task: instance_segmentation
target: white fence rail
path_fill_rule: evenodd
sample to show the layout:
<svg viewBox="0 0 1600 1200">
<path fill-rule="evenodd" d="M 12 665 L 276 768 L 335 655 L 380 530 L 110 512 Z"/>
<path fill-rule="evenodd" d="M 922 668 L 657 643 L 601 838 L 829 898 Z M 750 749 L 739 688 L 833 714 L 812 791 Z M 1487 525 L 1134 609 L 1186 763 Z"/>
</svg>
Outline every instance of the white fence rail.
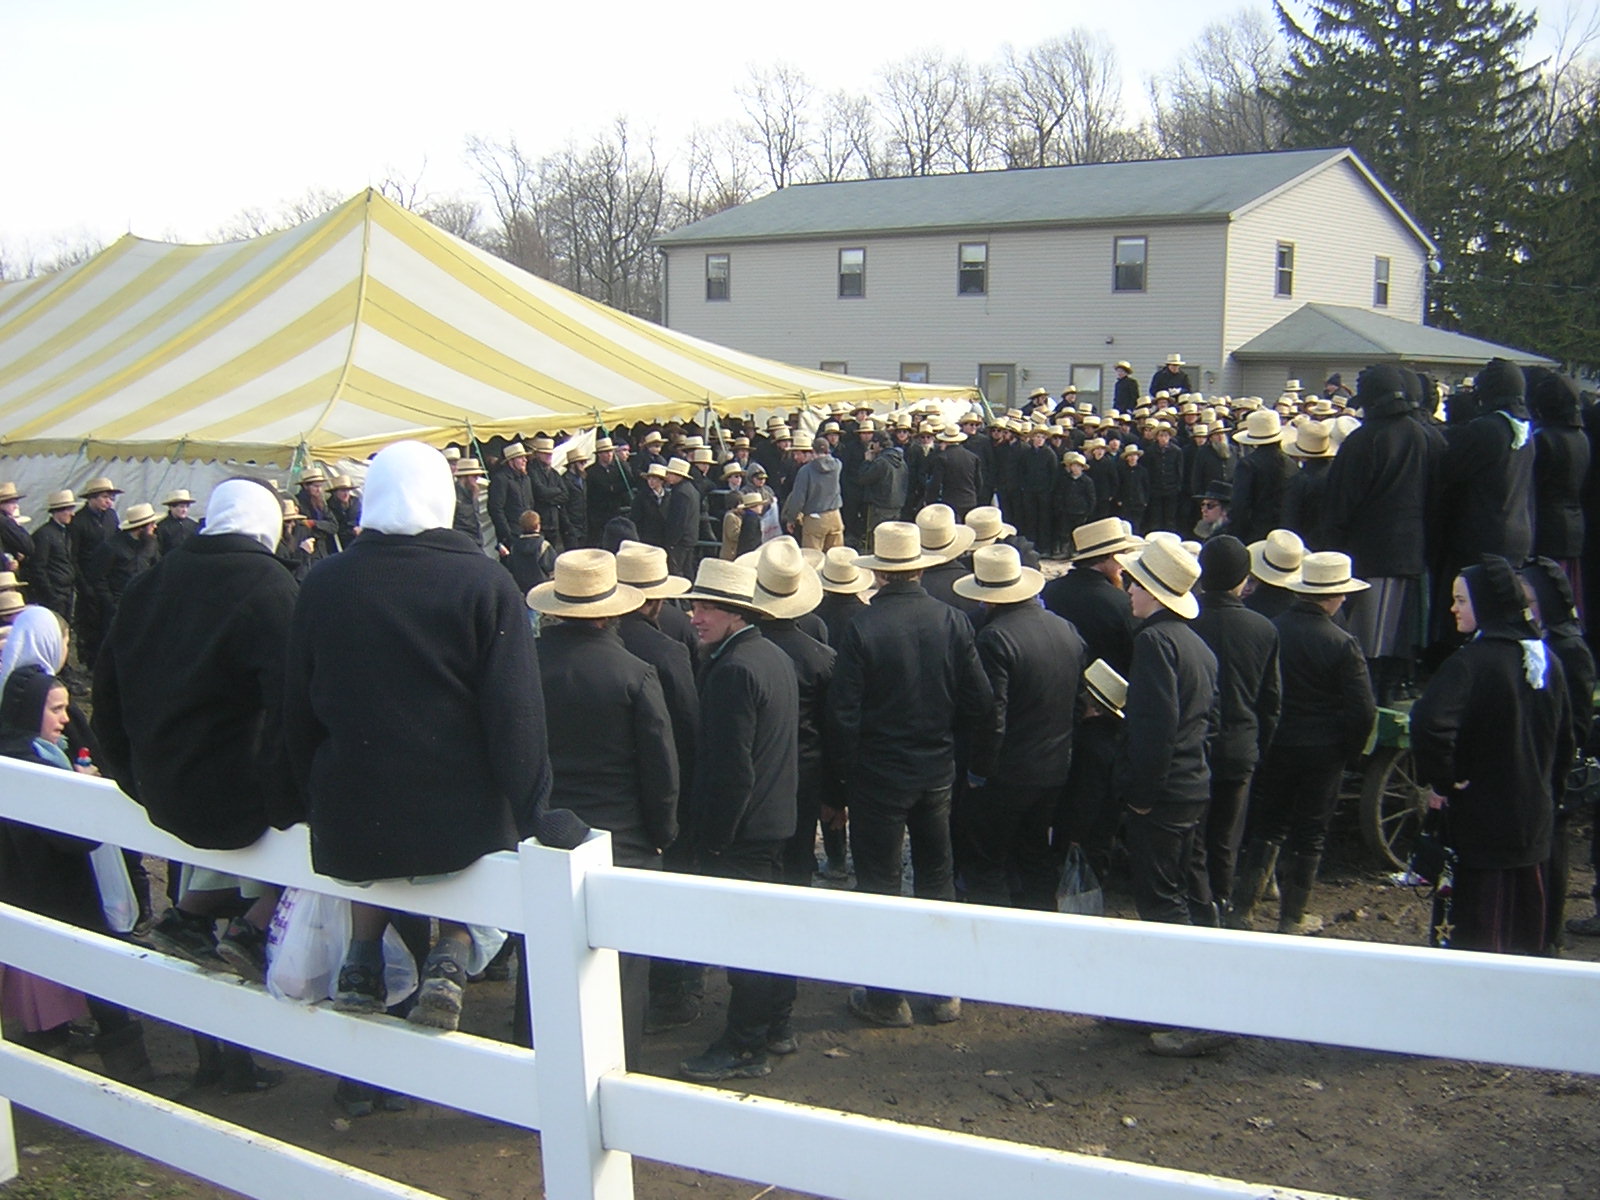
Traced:
<svg viewBox="0 0 1600 1200">
<path fill-rule="evenodd" d="M 159 1017 L 295 1061 L 540 1132 L 545 1194 L 565 1200 L 622 1200 L 633 1195 L 632 1154 L 846 1200 L 905 1194 L 962 1200 L 984 1193 L 1022 1200 L 1069 1195 L 1136 1200 L 1313 1195 L 891 1122 L 624 1072 L 616 953 L 625 951 L 1034 1007 L 1365 1048 L 1600 1074 L 1600 1042 L 1589 1035 L 1600 998 L 1600 967 L 1588 964 L 1195 929 L 749 884 L 613 868 L 604 834 L 568 854 L 525 842 L 440 885 L 350 888 L 311 872 L 303 826 L 234 852 L 196 851 L 156 829 L 110 783 L 0 759 L 0 816 L 278 883 L 525 932 L 537 1051 L 276 1001 L 253 985 L 0 905 L 0 960 Z M 0 1045 L 0 1096 L 257 1198 L 422 1196 L 426 1194 L 7 1044 Z M 0 1099 L 0 1181 L 17 1171 L 8 1104 Z M 1444 1010 L 1420 997 L 1471 997 Z"/>
</svg>

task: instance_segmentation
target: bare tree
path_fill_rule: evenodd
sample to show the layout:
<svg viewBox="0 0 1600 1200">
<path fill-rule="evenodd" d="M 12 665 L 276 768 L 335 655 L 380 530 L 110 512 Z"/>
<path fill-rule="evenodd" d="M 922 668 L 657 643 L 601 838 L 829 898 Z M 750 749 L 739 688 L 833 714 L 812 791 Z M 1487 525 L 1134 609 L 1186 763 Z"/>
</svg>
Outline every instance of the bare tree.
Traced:
<svg viewBox="0 0 1600 1200">
<path fill-rule="evenodd" d="M 519 148 L 514 138 L 502 144 L 473 135 L 467 140 L 466 155 L 488 193 L 495 220 L 494 226 L 486 235 L 485 247 L 511 263 L 533 273 L 550 278 L 553 272 L 553 256 L 540 222 L 537 166 Z"/>
<path fill-rule="evenodd" d="M 214 240 L 222 241 L 241 240 L 260 236 L 302 224 L 337 208 L 348 199 L 324 188 L 310 187 L 299 197 L 281 201 L 273 208 L 250 207 L 241 210 L 230 220 L 208 234 Z"/>
<path fill-rule="evenodd" d="M 1209 25 L 1171 71 L 1152 80 L 1149 89 L 1161 153 L 1174 156 L 1232 154 L 1276 150 L 1285 146 L 1285 124 L 1267 89 L 1280 81 L 1287 58 L 1278 30 L 1257 10 L 1244 10 L 1226 22 Z"/>
<path fill-rule="evenodd" d="M 1003 165 L 1004 129 L 1002 107 L 992 69 L 985 65 L 972 66 L 961 60 L 956 67 L 957 110 L 950 141 L 950 156 L 955 169 L 971 172 L 990 169 Z"/>
<path fill-rule="evenodd" d="M 1036 167 L 1060 164 L 1063 129 L 1079 96 L 1067 66 L 1067 56 L 1062 50 L 1065 39 L 1057 38 L 1021 53 L 1007 44 L 1002 53 L 998 98 L 1005 125 L 1005 157 L 1007 167 Z"/>
<path fill-rule="evenodd" d="M 892 155 L 904 172 L 917 177 L 949 169 L 953 141 L 959 119 L 960 90 L 957 65 L 933 51 L 921 51 L 883 70 L 880 91 Z"/>
<path fill-rule="evenodd" d="M 685 158 L 686 187 L 671 199 L 670 208 L 673 226 L 693 222 L 748 201 L 760 193 L 762 180 L 747 131 L 731 122 L 711 127 L 696 126 L 690 133 Z"/>
<path fill-rule="evenodd" d="M 877 112 L 868 96 L 841 90 L 829 95 L 817 139 L 811 179 L 815 182 L 831 182 L 850 179 L 880 178 L 892 173 L 890 158 Z"/>
<path fill-rule="evenodd" d="M 26 242 L 8 252 L 4 246 L 0 244 L 0 280 L 16 280 L 32 278 L 65 270 L 79 265 L 98 255 L 106 246 L 100 239 L 86 232 L 69 235 L 56 235 L 43 248 Z"/>
<path fill-rule="evenodd" d="M 1061 162 L 1071 164 L 1111 161 L 1122 142 L 1121 73 L 1114 46 L 1105 35 L 1077 30 L 1049 44 L 1053 53 L 1064 58 L 1064 74 L 1076 94 L 1076 102 L 1067 108 L 1060 139 Z"/>
<path fill-rule="evenodd" d="M 815 89 L 803 73 L 793 66 L 781 62 L 768 68 L 751 68 L 748 81 L 737 89 L 745 113 L 750 119 L 765 165 L 767 176 L 774 188 L 780 189 L 801 178 L 811 154 L 811 121 L 808 110 Z"/>
</svg>

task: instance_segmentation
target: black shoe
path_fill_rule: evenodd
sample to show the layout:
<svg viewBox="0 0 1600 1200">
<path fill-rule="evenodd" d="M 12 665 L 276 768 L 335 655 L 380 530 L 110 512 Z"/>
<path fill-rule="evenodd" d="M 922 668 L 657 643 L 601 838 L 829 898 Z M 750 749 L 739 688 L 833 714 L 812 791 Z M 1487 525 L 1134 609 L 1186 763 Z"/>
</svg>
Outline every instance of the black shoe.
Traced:
<svg viewBox="0 0 1600 1200">
<path fill-rule="evenodd" d="M 513 938 L 508 938 L 502 948 L 487 964 L 482 976 L 486 981 L 497 982 L 509 981 L 512 976 L 512 961 L 515 945 Z"/>
<path fill-rule="evenodd" d="M 645 1022 L 645 1033 L 658 1033 L 688 1026 L 698 1019 L 700 1012 L 700 1002 L 687 992 L 652 1000 L 647 1011 Z"/>
<path fill-rule="evenodd" d="M 223 935 L 216 941 L 216 952 L 228 966 L 243 978 L 258 984 L 264 984 L 267 967 L 266 953 L 267 934 L 241 918 L 229 922 Z"/>
<path fill-rule="evenodd" d="M 766 1044 L 766 1051 L 770 1054 L 780 1056 L 792 1055 L 798 1051 L 798 1038 L 790 1022 L 786 1020 L 769 1028 Z"/>
<path fill-rule="evenodd" d="M 334 1011 L 357 1014 L 383 1014 L 386 1009 L 386 986 L 383 969 L 345 963 L 340 969 L 333 1005 Z"/>
<path fill-rule="evenodd" d="M 442 956 L 431 960 L 425 966 L 415 1005 L 405 1018 L 410 1023 L 448 1031 L 456 1031 L 459 1025 L 466 974 L 461 965 L 452 958 Z"/>
<path fill-rule="evenodd" d="M 252 1064 L 247 1071 L 231 1072 L 224 1075 L 221 1082 L 222 1091 L 227 1094 L 246 1094 L 263 1092 L 273 1089 L 283 1082 L 285 1074 L 282 1070 L 272 1069 L 256 1066 Z"/>
<path fill-rule="evenodd" d="M 766 1050 L 740 1050 L 720 1041 L 712 1044 L 704 1053 L 680 1063 L 680 1072 L 685 1078 L 698 1082 L 718 1082 L 734 1078 L 754 1078 L 763 1077 L 772 1073 Z"/>
<path fill-rule="evenodd" d="M 214 923 L 209 917 L 187 915 L 176 908 L 169 908 L 150 929 L 149 940 L 155 947 L 163 952 L 212 969 L 220 966 Z"/>
</svg>

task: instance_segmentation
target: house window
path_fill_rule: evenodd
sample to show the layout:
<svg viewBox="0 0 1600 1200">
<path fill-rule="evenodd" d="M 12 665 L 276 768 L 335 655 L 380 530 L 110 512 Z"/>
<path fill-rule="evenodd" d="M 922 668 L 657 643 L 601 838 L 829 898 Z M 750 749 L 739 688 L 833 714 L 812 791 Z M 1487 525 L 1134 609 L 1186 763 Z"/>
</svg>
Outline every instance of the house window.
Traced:
<svg viewBox="0 0 1600 1200">
<path fill-rule="evenodd" d="M 1373 303 L 1374 307 L 1388 307 L 1389 301 L 1391 260 L 1387 257 L 1379 256 L 1375 258 L 1374 275 Z"/>
<path fill-rule="evenodd" d="M 1118 237 L 1114 239 L 1114 272 L 1113 291 L 1118 292 L 1144 292 L 1146 285 L 1147 238 L 1140 237 Z"/>
<path fill-rule="evenodd" d="M 958 295 L 984 295 L 987 291 L 987 260 L 988 244 L 984 242 L 960 243 L 958 255 Z"/>
<path fill-rule="evenodd" d="M 848 365 L 846 361 L 838 360 L 825 360 L 820 363 L 820 370 L 843 375 L 848 374 Z"/>
<path fill-rule="evenodd" d="M 839 250 L 838 296 L 842 298 L 857 298 L 865 296 L 866 252 L 864 248 L 849 248 Z"/>
<path fill-rule="evenodd" d="M 925 362 L 902 362 L 900 365 L 899 380 L 906 383 L 925 384 L 929 383 L 929 365 Z"/>
<path fill-rule="evenodd" d="M 1291 243 L 1278 243 L 1276 249 L 1275 295 L 1281 297 L 1292 297 L 1293 293 L 1294 263 L 1295 246 Z"/>
<path fill-rule="evenodd" d="M 1102 367 L 1098 364 L 1072 364 L 1069 369 L 1070 381 L 1077 389 L 1075 401 L 1091 403 L 1097 412 L 1101 409 L 1101 396 L 1103 384 L 1103 376 Z"/>
<path fill-rule="evenodd" d="M 711 301 L 724 301 L 730 299 L 730 257 L 727 253 L 706 255 L 706 300 Z"/>
</svg>

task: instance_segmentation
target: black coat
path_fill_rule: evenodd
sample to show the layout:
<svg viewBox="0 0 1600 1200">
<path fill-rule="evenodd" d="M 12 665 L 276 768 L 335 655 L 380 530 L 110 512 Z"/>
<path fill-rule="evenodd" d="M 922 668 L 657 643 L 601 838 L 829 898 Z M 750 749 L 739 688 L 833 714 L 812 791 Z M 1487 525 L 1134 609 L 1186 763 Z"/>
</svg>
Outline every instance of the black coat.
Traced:
<svg viewBox="0 0 1600 1200">
<path fill-rule="evenodd" d="M 829 689 L 837 656 L 832 648 L 801 630 L 793 620 L 765 620 L 761 622 L 761 635 L 786 654 L 795 670 L 799 697 L 799 717 L 798 764 L 802 779 L 822 771 L 829 758 L 826 752 L 826 715 Z"/>
<path fill-rule="evenodd" d="M 1097 500 L 1097 495 L 1093 479 L 1085 472 L 1074 478 L 1069 470 L 1063 469 L 1058 473 L 1055 484 L 1053 507 L 1060 516 L 1075 526 L 1091 520 Z"/>
<path fill-rule="evenodd" d="M 119 531 L 96 548 L 85 570 L 85 579 L 95 596 L 106 628 L 110 627 L 126 590 L 135 577 L 150 569 L 159 558 L 156 539 L 142 536 L 143 530 Z"/>
<path fill-rule="evenodd" d="M 152 823 L 195 846 L 226 849 L 250 845 L 270 826 L 285 828 L 303 818 L 303 805 L 286 757 L 282 711 L 288 632 L 298 590 L 292 574 L 256 540 L 237 533 L 193 537 L 130 586 L 96 663 L 93 724 L 101 745 L 100 769 L 147 809 Z"/>
<path fill-rule="evenodd" d="M 537 643 L 551 770 L 551 804 L 570 809 L 592 826 L 611 831 L 615 861 L 622 866 L 645 866 L 676 839 L 679 772 L 671 720 L 655 668 L 628 652 L 615 630 L 577 622 L 559 622 L 545 626 Z"/>
<path fill-rule="evenodd" d="M 118 532 L 119 518 L 114 508 L 97 513 L 86 505 L 73 516 L 68 528 L 70 544 L 80 586 L 86 586 L 86 573 L 94 554 L 107 540 Z"/>
<path fill-rule="evenodd" d="M 897 446 L 890 446 L 878 452 L 870 463 L 865 466 L 860 479 L 860 490 L 863 503 L 872 507 L 899 509 L 905 505 L 908 492 L 908 469 L 903 451 Z"/>
<path fill-rule="evenodd" d="M 20 562 L 34 553 L 33 538 L 18 521 L 6 514 L 0 512 L 0 552 L 11 555 Z"/>
<path fill-rule="evenodd" d="M 1186 372 L 1179 368 L 1163 366 L 1152 377 L 1148 395 L 1153 396 L 1159 391 L 1166 390 L 1175 396 L 1180 393 L 1191 393 L 1195 391 Z M 1131 410 L 1131 405 L 1126 408 L 1119 404 L 1118 408 L 1125 412 Z"/>
<path fill-rule="evenodd" d="M 1116 781 L 1121 799 L 1134 808 L 1204 802 L 1211 795 L 1208 749 L 1219 723 L 1218 672 L 1216 658 L 1186 620 L 1163 608 L 1142 622 L 1135 636 L 1124 717 L 1124 736 L 1119 753 Z"/>
<path fill-rule="evenodd" d="M 1306 459 L 1290 480 L 1286 491 L 1282 513 L 1282 526 L 1299 534 L 1308 553 L 1333 549 L 1327 527 L 1326 490 L 1332 459 Z"/>
<path fill-rule="evenodd" d="M 694 794 L 697 849 L 714 857 L 736 843 L 783 840 L 793 835 L 797 821 L 799 694 L 794 669 L 787 655 L 762 637 L 758 629 L 746 626 L 710 650 L 700 681 L 700 722 Z"/>
<path fill-rule="evenodd" d="M 1117 469 L 1117 483 L 1114 510 L 1117 514 L 1134 525 L 1135 531 L 1139 531 L 1140 521 L 1148 508 L 1151 497 L 1151 481 L 1149 473 L 1143 462 L 1133 466 L 1126 460 L 1121 460 Z"/>
<path fill-rule="evenodd" d="M 158 552 L 165 557 L 199 530 L 198 522 L 189 517 L 180 518 L 170 515 L 158 522 L 156 527 Z"/>
<path fill-rule="evenodd" d="M 1220 725 L 1211 750 L 1211 768 L 1215 778 L 1236 781 L 1248 777 L 1274 738 L 1282 702 L 1280 676 L 1278 631 L 1271 621 L 1247 609 L 1240 599 L 1226 592 L 1204 592 L 1200 597 L 1201 612 L 1191 626 L 1217 657 Z"/>
<path fill-rule="evenodd" d="M 958 612 L 932 597 L 915 581 L 894 580 L 879 590 L 871 604 L 850 622 L 839 650 L 831 696 L 830 717 L 843 777 L 896 791 L 925 790 L 949 786 L 954 778 L 954 750 L 957 731 L 975 737 L 982 728 L 992 701 L 990 686 L 978 659 L 971 624 Z"/>
<path fill-rule="evenodd" d="M 680 781 L 679 810 L 680 837 L 692 837 L 692 799 L 687 788 L 694 778 L 699 711 L 699 702 L 693 662 L 688 649 L 680 642 L 666 634 L 637 610 L 618 619 L 616 627 L 623 644 L 630 654 L 652 666 L 656 671 L 671 723 Z"/>
<path fill-rule="evenodd" d="M 1275 738 L 1276 747 L 1335 747 L 1348 757 L 1363 749 L 1376 717 L 1376 706 L 1367 665 L 1360 644 L 1312 600 L 1298 599 L 1274 621 L 1279 637 L 1282 690 L 1282 711 Z"/>
<path fill-rule="evenodd" d="M 1324 519 L 1330 546 L 1351 556 L 1354 574 L 1362 579 L 1421 576 L 1426 564 L 1425 550 L 1432 538 L 1428 518 L 1442 447 L 1410 414 L 1404 401 L 1391 401 L 1369 406 L 1364 423 L 1347 437 L 1333 460 L 1324 494 Z"/>
<path fill-rule="evenodd" d="M 563 475 L 564 495 L 563 505 L 560 511 L 560 527 L 562 543 L 567 550 L 588 545 L 589 533 L 589 491 L 587 477 L 572 467 Z"/>
<path fill-rule="evenodd" d="M 1030 445 L 1023 450 L 1018 457 L 1018 486 L 1022 492 L 1037 495 L 1047 495 L 1051 493 L 1061 469 L 1057 454 L 1047 446 L 1034 447 Z"/>
<path fill-rule="evenodd" d="M 1555 426 L 1538 429 L 1534 437 L 1535 454 L 1534 475 L 1534 554 L 1558 560 L 1572 560 L 1582 556 L 1585 536 L 1585 520 L 1582 502 L 1583 491 L 1590 464 L 1590 446 L 1582 428 Z"/>
<path fill-rule="evenodd" d="M 669 549 L 681 549 L 693 547 L 699 538 L 701 495 L 692 480 L 685 479 L 668 490 L 662 506 L 665 546 Z"/>
<path fill-rule="evenodd" d="M 456 505 L 452 525 L 454 530 L 463 534 L 481 547 L 482 541 L 482 527 L 479 512 L 479 500 L 478 495 L 469 490 L 469 486 L 464 480 L 458 479 L 454 482 Z"/>
<path fill-rule="evenodd" d="M 501 559 L 525 597 L 528 591 L 552 578 L 556 553 L 543 534 L 521 534 L 511 543 L 510 554 Z"/>
<path fill-rule="evenodd" d="M 1475 563 L 1484 555 L 1497 555 L 1518 564 L 1528 556 L 1534 543 L 1532 522 L 1534 450 L 1531 433 L 1520 447 L 1515 445 L 1520 431 L 1504 411 L 1494 411 L 1448 431 L 1448 446 L 1441 465 L 1440 511 L 1443 522 L 1443 552 L 1447 565 L 1458 567 Z"/>
<path fill-rule="evenodd" d="M 1238 458 L 1230 449 L 1225 458 L 1220 450 L 1208 442 L 1206 446 L 1197 448 L 1192 459 L 1188 485 L 1191 496 L 1204 495 L 1215 484 L 1224 482 L 1231 485 L 1234 479 Z"/>
<path fill-rule="evenodd" d="M 34 554 L 24 565 L 22 575 L 31 585 L 30 602 L 42 605 L 62 614 L 71 613 L 75 571 L 67 527 L 49 519 L 33 538 Z"/>
<path fill-rule="evenodd" d="M 634 498 L 630 514 L 641 541 L 663 548 L 667 547 L 665 516 L 665 496 L 660 497 L 646 485 L 641 485 Z"/>
<path fill-rule="evenodd" d="M 1557 656 L 1549 655 L 1546 686 L 1532 689 L 1524 676 L 1523 652 L 1517 641 L 1498 638 L 1477 638 L 1456 651 L 1441 667 L 1411 711 L 1410 733 L 1419 779 L 1447 798 L 1447 839 L 1458 851 L 1463 868 L 1505 869 L 1529 866 L 1548 860 L 1554 815 L 1572 759 L 1571 717 L 1565 678 Z"/>
<path fill-rule="evenodd" d="M 1108 453 L 1097 459 L 1090 457 L 1086 472 L 1093 481 L 1096 492 L 1096 503 L 1092 515 L 1094 519 L 1100 519 L 1111 514 L 1117 491 L 1120 475 L 1117 462 Z"/>
<path fill-rule="evenodd" d="M 1118 377 L 1113 385 L 1112 407 L 1123 412 L 1130 412 L 1138 406 L 1139 392 L 1137 381 L 1130 375 Z"/>
<path fill-rule="evenodd" d="M 542 530 L 546 537 L 553 539 L 560 536 L 563 525 L 567 495 L 566 482 L 562 474 L 540 459 L 535 458 L 529 460 L 527 477 L 531 496 L 531 507 L 540 514 Z"/>
<path fill-rule="evenodd" d="M 614 458 L 609 468 L 596 463 L 589 468 L 586 474 L 588 498 L 588 536 L 590 544 L 599 545 L 602 532 L 607 522 L 625 512 L 632 501 L 633 490 L 628 481 L 626 472 L 620 460 Z"/>
<path fill-rule="evenodd" d="M 1096 570 L 1076 567 L 1047 583 L 1041 594 L 1045 607 L 1072 624 L 1085 642 L 1087 663 L 1102 659 L 1125 678 L 1131 666 L 1135 626 L 1128 594 Z"/>
<path fill-rule="evenodd" d="M 490 478 L 487 506 L 498 544 L 509 548 L 520 534 L 520 520 L 522 513 L 534 507 L 531 476 L 517 471 L 507 464 L 496 469 Z"/>
<path fill-rule="evenodd" d="M 850 623 L 859 612 L 866 607 L 866 601 L 858 594 L 848 594 L 825 591 L 815 613 L 824 623 L 828 632 L 828 646 L 837 648 L 842 645 L 845 633 Z"/>
<path fill-rule="evenodd" d="M 962 577 L 974 573 L 970 555 L 962 555 L 955 559 L 926 569 L 923 574 L 922 587 L 929 595 L 961 613 L 975 626 L 982 607 L 980 602 L 956 595 L 953 584 Z"/>
<path fill-rule="evenodd" d="M 1283 504 L 1289 481 L 1296 471 L 1296 460 L 1284 454 L 1279 443 L 1256 446 L 1236 466 L 1229 517 L 1235 536 L 1247 544 L 1264 539 L 1271 530 L 1281 528 Z"/>
<path fill-rule="evenodd" d="M 551 784 L 536 650 L 523 597 L 507 572 L 454 530 L 430 530 L 410 537 L 366 530 L 351 549 L 318 565 L 304 582 L 291 629 L 284 721 L 292 766 L 308 800 L 313 863 L 319 872 L 354 882 L 453 872 L 532 833 Z"/>
<path fill-rule="evenodd" d="M 961 516 L 981 504 L 982 484 L 980 465 L 977 456 L 960 444 L 943 445 L 938 453 L 932 456 L 930 463 L 930 494 L 924 497 L 925 502 L 938 501 L 950 506 Z"/>
<path fill-rule="evenodd" d="M 1029 600 L 995 607 L 976 638 L 977 652 L 994 696 L 990 716 L 971 750 L 969 771 L 995 785 L 1033 787 L 1063 784 L 1071 765 L 1073 738 L 1085 660 L 1085 643 L 1071 624 Z"/>
<path fill-rule="evenodd" d="M 1152 498 L 1164 498 L 1177 496 L 1183 493 L 1186 485 L 1183 448 L 1174 441 L 1169 441 L 1165 447 L 1160 446 L 1159 440 L 1153 440 L 1146 448 L 1145 461 L 1141 464 L 1150 474 L 1150 493 Z"/>
</svg>

